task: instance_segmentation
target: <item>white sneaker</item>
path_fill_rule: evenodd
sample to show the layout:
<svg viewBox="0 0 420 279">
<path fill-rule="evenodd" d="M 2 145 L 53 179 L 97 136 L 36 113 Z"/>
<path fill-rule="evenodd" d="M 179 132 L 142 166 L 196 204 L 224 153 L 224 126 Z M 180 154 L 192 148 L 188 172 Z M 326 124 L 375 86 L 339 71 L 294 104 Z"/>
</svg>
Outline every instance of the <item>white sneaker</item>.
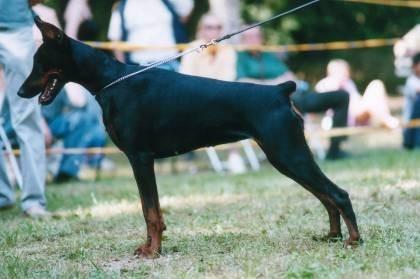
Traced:
<svg viewBox="0 0 420 279">
<path fill-rule="evenodd" d="M 39 205 L 35 205 L 24 211 L 24 214 L 29 217 L 35 219 L 42 219 L 51 217 L 51 213 L 49 212 L 43 207 Z"/>
</svg>

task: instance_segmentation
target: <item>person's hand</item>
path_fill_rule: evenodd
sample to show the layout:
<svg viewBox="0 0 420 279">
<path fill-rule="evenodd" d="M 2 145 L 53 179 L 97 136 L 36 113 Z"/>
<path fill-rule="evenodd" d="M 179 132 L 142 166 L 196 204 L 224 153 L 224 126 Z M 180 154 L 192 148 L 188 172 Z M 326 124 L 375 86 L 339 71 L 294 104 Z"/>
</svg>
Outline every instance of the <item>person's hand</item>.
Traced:
<svg viewBox="0 0 420 279">
<path fill-rule="evenodd" d="M 28 4 L 29 2 L 30 6 L 33 6 L 42 2 L 44 1 L 42 0 L 28 0 Z"/>
<path fill-rule="evenodd" d="M 42 119 L 41 126 L 43 131 L 45 143 L 46 147 L 48 147 L 52 145 L 53 141 L 53 136 L 51 131 L 47 123 L 43 117 Z"/>
</svg>

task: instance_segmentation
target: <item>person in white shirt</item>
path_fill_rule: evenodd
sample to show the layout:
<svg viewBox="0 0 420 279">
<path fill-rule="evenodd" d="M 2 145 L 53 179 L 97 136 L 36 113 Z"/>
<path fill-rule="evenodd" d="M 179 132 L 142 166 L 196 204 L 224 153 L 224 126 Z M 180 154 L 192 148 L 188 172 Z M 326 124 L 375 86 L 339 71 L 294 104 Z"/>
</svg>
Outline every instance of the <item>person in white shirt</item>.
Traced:
<svg viewBox="0 0 420 279">
<path fill-rule="evenodd" d="M 122 0 L 114 9 L 112 13 L 108 33 L 108 38 L 112 41 L 120 41 L 124 40 L 131 43 L 148 46 L 159 46 L 170 47 L 175 46 L 177 42 L 175 37 L 174 16 L 179 16 L 178 21 L 185 21 L 191 12 L 193 7 L 193 0 Z M 149 50 L 132 52 L 129 56 L 129 61 L 124 61 L 142 65 L 146 65 L 159 60 L 167 58 L 176 54 L 178 50 L 174 49 Z M 115 53 L 117 59 L 122 61 L 127 60 L 120 51 Z M 165 65 L 170 69 L 176 70 L 177 64 L 174 63 Z"/>
<path fill-rule="evenodd" d="M 411 73 L 411 67 L 412 59 L 416 53 L 420 52 L 420 24 L 415 25 L 408 33 L 403 36 L 403 38 L 397 41 L 394 46 L 394 52 L 395 58 L 394 62 L 395 68 L 395 72 L 398 77 L 408 77 Z"/>
<path fill-rule="evenodd" d="M 88 20 L 92 20 L 93 16 L 91 10 L 89 6 L 88 0 L 70 0 L 67 5 L 64 12 L 65 29 L 64 30 L 67 35 L 74 39 L 77 39 L 80 26 L 83 22 Z"/>
<path fill-rule="evenodd" d="M 319 93 L 337 90 L 345 90 L 350 96 L 348 119 L 348 126 L 364 125 L 383 126 L 391 129 L 399 127 L 399 121 L 391 115 L 387 100 L 387 96 L 385 86 L 381 80 L 375 80 L 370 83 L 366 89 L 363 95 L 360 94 L 355 84 L 350 75 L 350 65 L 344 60 L 337 59 L 330 61 L 327 67 L 327 76 L 316 84 L 315 89 Z"/>
</svg>

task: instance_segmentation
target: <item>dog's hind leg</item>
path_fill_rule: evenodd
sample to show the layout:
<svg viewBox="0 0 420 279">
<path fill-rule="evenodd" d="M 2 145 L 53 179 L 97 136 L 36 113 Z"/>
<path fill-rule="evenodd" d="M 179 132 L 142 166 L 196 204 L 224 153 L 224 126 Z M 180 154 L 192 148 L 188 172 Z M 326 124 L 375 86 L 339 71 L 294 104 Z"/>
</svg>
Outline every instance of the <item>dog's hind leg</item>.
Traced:
<svg viewBox="0 0 420 279">
<path fill-rule="evenodd" d="M 133 169 L 133 170 L 139 191 L 141 200 L 143 213 L 147 228 L 147 239 L 145 243 L 139 246 L 135 252 L 136 255 L 148 258 L 154 258 L 158 257 L 161 251 L 162 232 L 166 229 L 160 207 L 158 194 L 154 170 L 154 160 L 151 154 L 141 154 L 127 154 Z"/>
<path fill-rule="evenodd" d="M 271 116 L 268 124 L 261 128 L 257 140 L 262 148 L 271 164 L 279 171 L 297 182 L 317 197 L 327 209 L 330 222 L 330 231 L 326 238 L 341 238 L 340 215 L 342 216 L 349 231 L 350 237 L 345 243 L 347 245 L 357 244 L 360 239 L 356 218 L 347 192 L 340 188 L 327 178 L 319 168 L 314 160 L 304 137 L 303 128 L 298 117 L 292 113 L 285 113 Z M 280 122 L 283 126 L 279 127 Z"/>
</svg>

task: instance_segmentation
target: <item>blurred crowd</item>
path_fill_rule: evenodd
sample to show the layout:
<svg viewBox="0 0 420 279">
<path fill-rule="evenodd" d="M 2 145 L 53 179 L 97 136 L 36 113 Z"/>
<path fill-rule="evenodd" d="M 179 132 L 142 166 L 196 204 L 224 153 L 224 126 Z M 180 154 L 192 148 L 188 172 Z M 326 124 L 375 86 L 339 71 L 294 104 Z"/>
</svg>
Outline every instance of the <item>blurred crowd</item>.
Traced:
<svg viewBox="0 0 420 279">
<path fill-rule="evenodd" d="M 45 147 L 84 148 L 106 146 L 107 139 L 101 119 L 101 111 L 91 94 L 85 88 L 73 83 L 68 83 L 53 104 L 41 108 L 32 100 L 18 98 L 16 93 L 31 69 L 32 56 L 42 41 L 41 34 L 33 24 L 33 14 L 37 14 L 44 20 L 62 28 L 68 36 L 81 41 L 97 41 L 101 30 L 95 20 L 88 0 L 68 0 L 63 11 L 59 13 L 39 1 L 17 0 L 12 1 L 0 0 L 0 100 L 2 124 L 11 144 L 21 149 L 22 189 L 22 209 L 30 216 L 46 216 L 44 188 L 47 168 L 55 183 L 77 180 L 81 166 L 97 168 L 112 168 L 112 161 L 99 155 L 68 154 L 45 157 Z M 237 51 L 232 46 L 238 39 L 206 49 L 201 53 L 196 53 L 160 66 L 165 69 L 191 75 L 224 80 L 273 85 L 289 80 L 295 80 L 299 87 L 292 97 L 295 107 L 304 117 L 305 121 L 311 122 L 317 114 L 329 119 L 329 127 L 341 127 L 371 125 L 394 129 L 400 126 L 400 117 L 393 116 L 388 105 L 387 91 L 382 80 L 372 80 L 362 94 L 352 79 L 350 65 L 346 60 L 336 59 L 329 62 L 323 79 L 313 85 L 298 79 L 285 63 L 283 54 L 257 50 Z M 240 27 L 239 19 L 228 15 L 239 14 L 239 6 L 234 12 L 221 8 L 222 1 L 215 1 L 212 9 L 199 20 L 194 40 L 190 42 L 185 25 L 194 8 L 194 0 L 122 0 L 115 3 L 111 15 L 107 32 L 108 39 L 112 41 L 123 41 L 141 45 L 170 47 L 180 43 L 190 43 L 192 47 L 208 42 Z M 403 123 L 420 117 L 420 24 L 405 36 L 395 47 L 397 74 L 407 78 L 404 93 Z M 153 50 L 126 52 L 114 51 L 115 58 L 126 63 L 145 65 L 177 54 L 177 48 L 157 48 Z M 3 156 L 0 156 L 0 209 L 14 205 L 15 200 Z M 335 160 L 350 156 L 340 148 L 346 137 L 331 137 L 325 158 Z M 264 45 L 265 41 L 262 29 L 256 28 L 243 34 L 239 40 L 241 44 L 252 47 Z M 404 129 L 404 148 L 420 147 L 420 129 Z M 239 164 L 243 164 L 237 150 L 231 149 L 229 153 Z"/>
</svg>

